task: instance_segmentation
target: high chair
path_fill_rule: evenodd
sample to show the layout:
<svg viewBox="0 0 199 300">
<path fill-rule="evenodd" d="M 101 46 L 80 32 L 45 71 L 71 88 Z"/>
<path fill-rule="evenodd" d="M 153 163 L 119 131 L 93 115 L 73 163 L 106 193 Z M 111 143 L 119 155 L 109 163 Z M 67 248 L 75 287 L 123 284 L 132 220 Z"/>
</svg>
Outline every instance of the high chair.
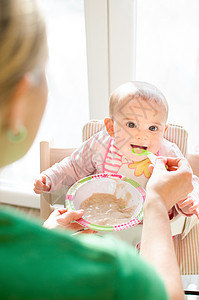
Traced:
<svg viewBox="0 0 199 300">
<path fill-rule="evenodd" d="M 51 147 L 48 141 L 42 141 L 40 144 L 40 172 L 42 172 L 57 162 L 59 162 L 64 158 L 71 155 L 75 148 L 66 148 L 64 149 Z M 41 194 L 40 201 L 40 215 L 42 219 L 47 219 L 49 215 L 54 208 L 53 204 L 60 205 L 60 204 L 64 205 L 64 201 L 63 197 L 61 197 L 65 195 L 59 196 L 63 193 L 58 193 L 55 192 L 51 193 L 45 193 Z M 187 152 L 187 139 L 188 135 L 186 131 L 180 126 L 174 125 L 169 125 L 169 127 L 165 134 L 165 138 L 172 142 L 175 142 L 181 151 L 186 158 Z M 102 120 L 92 120 L 85 124 L 83 128 L 82 135 L 82 140 L 83 142 L 90 138 L 94 134 L 103 129 L 105 129 L 104 124 Z M 56 200 L 52 199 L 56 197 Z"/>
<path fill-rule="evenodd" d="M 186 240 L 195 241 L 195 243 L 199 244 L 198 236 L 196 232 L 199 232 L 199 228 L 195 219 L 190 218 L 186 218 L 183 216 L 179 215 L 171 221 L 171 229 L 174 236 L 174 244 L 176 251 L 182 274 L 187 274 L 186 271 L 194 273 L 198 268 L 198 262 L 192 262 L 191 266 L 190 263 L 186 256 L 186 251 L 190 251 L 191 247 Z M 40 143 L 40 170 L 41 172 L 52 166 L 55 163 L 70 155 L 76 148 L 66 149 L 62 149 L 50 147 L 49 143 L 45 141 Z M 45 220 L 56 206 L 64 206 L 65 196 L 67 189 L 61 191 L 41 194 L 40 203 L 40 216 Z M 184 156 L 187 157 L 187 145 L 188 133 L 183 127 L 170 124 L 166 132 L 165 137 L 168 140 L 175 143 L 179 148 Z M 141 224 L 130 229 L 117 232 L 120 238 L 125 240 L 129 243 L 135 245 L 140 239 L 142 228 Z M 105 128 L 102 120 L 92 120 L 84 125 L 82 133 L 82 138 L 83 142 L 99 131 Z M 187 233 L 187 235 L 182 241 L 182 239 Z"/>
</svg>

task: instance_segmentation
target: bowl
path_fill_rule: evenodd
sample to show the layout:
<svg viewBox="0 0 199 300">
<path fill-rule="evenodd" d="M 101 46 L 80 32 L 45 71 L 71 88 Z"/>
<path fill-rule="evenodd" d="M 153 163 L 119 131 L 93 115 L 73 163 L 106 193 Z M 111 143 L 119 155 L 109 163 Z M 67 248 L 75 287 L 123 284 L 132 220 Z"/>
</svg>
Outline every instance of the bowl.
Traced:
<svg viewBox="0 0 199 300">
<path fill-rule="evenodd" d="M 122 223 L 119 221 L 115 224 L 107 225 L 103 225 L 88 221 L 84 216 L 81 219 L 77 220 L 78 223 L 87 228 L 98 231 L 118 231 L 126 229 L 134 226 L 140 223 L 143 219 L 143 205 L 145 198 L 145 190 L 135 181 L 131 179 L 121 175 L 117 174 L 104 174 L 97 174 L 86 177 L 76 182 L 68 191 L 66 197 L 66 207 L 69 211 L 72 210 L 76 210 L 80 209 L 83 201 L 90 197 L 95 193 L 101 193 L 110 194 L 110 197 L 115 197 L 116 201 L 121 201 L 117 199 L 129 199 L 126 203 L 126 209 L 132 211 L 132 215 L 130 215 L 129 220 Z"/>
</svg>

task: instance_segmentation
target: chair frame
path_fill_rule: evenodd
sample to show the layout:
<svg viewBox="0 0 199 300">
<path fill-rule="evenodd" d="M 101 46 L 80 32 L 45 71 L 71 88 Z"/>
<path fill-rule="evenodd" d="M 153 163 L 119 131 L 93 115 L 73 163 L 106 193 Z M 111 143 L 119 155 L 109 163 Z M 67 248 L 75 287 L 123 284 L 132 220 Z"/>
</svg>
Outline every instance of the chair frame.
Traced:
<svg viewBox="0 0 199 300">
<path fill-rule="evenodd" d="M 75 148 L 64 148 L 66 149 L 60 148 L 54 148 L 50 147 L 50 143 L 46 141 L 42 141 L 41 143 L 40 141 L 40 172 L 44 171 L 56 163 L 61 161 L 64 158 L 71 155 Z M 51 205 L 52 203 L 51 197 L 51 193 L 42 193 L 40 196 L 40 217 L 45 220 L 46 220 L 52 211 L 54 210 L 55 206 Z"/>
</svg>

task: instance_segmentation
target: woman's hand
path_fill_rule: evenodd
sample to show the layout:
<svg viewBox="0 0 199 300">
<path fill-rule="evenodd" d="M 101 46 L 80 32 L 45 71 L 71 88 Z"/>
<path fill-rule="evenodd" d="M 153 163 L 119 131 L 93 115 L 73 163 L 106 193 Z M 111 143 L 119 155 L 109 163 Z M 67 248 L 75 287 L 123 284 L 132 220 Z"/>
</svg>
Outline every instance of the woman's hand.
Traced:
<svg viewBox="0 0 199 300">
<path fill-rule="evenodd" d="M 80 231 L 79 233 L 95 233 L 97 232 L 86 228 L 75 222 L 73 222 L 79 219 L 83 216 L 84 212 L 83 210 L 71 211 L 67 211 L 67 209 L 55 209 L 51 214 L 48 219 L 44 222 L 43 226 L 48 229 L 53 229 L 58 227 L 74 231 L 77 233 L 79 232 L 76 231 Z"/>
<path fill-rule="evenodd" d="M 193 190 L 192 179 L 192 171 L 190 166 L 188 162 L 185 158 L 174 158 L 158 157 L 156 160 L 155 166 L 150 165 L 150 171 L 153 173 L 147 184 L 147 194 L 154 195 L 159 195 L 163 200 L 165 205 L 168 210 L 177 202 L 186 198 L 189 193 Z M 154 197 L 150 197 L 149 199 L 154 199 Z M 167 166 L 167 169 L 164 167 Z"/>
</svg>

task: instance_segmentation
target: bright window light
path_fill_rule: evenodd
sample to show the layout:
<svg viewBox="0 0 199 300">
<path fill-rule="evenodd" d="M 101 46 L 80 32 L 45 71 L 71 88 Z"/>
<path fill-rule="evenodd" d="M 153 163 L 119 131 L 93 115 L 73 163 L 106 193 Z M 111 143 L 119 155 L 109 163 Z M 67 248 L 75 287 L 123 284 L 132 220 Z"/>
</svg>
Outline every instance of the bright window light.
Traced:
<svg viewBox="0 0 199 300">
<path fill-rule="evenodd" d="M 169 104 L 169 122 L 175 124 L 181 125 L 189 132 L 189 150 L 192 150 L 195 144 L 199 144 L 198 131 L 199 123 L 198 119 L 199 103 L 199 40 L 198 36 L 199 28 L 199 0 L 193 0 L 191 2 L 187 0 L 171 0 L 163 1 L 155 0 L 151 1 L 145 0 L 139 0 L 137 3 L 137 26 L 136 71 L 136 80 L 146 81 L 155 85 L 163 92 L 167 99 Z"/>
</svg>

